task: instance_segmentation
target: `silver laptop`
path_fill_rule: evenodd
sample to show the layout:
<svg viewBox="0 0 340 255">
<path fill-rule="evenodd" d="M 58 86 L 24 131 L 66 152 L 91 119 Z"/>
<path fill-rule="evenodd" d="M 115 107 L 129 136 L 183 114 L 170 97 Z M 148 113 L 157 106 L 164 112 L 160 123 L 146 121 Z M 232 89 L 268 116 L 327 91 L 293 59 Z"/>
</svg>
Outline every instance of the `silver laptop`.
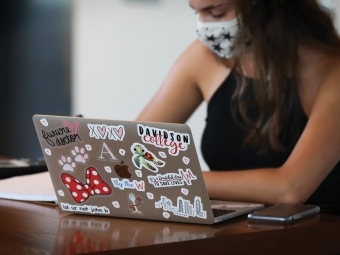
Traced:
<svg viewBox="0 0 340 255">
<path fill-rule="evenodd" d="M 34 115 L 33 120 L 37 134 L 58 200 L 59 205 L 61 210 L 74 213 L 130 218 L 206 224 L 212 224 L 254 211 L 264 207 L 263 204 L 217 201 L 210 201 L 206 189 L 190 128 L 184 124 L 155 123 L 102 119 L 39 115 Z"/>
</svg>

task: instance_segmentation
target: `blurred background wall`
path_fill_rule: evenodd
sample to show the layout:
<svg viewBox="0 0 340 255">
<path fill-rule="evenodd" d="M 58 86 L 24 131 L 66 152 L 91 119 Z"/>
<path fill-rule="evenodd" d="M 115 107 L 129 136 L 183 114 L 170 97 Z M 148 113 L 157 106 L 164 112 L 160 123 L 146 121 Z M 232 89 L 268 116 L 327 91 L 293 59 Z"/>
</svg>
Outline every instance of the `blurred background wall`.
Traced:
<svg viewBox="0 0 340 255">
<path fill-rule="evenodd" d="M 33 125 L 32 116 L 37 113 L 48 114 L 69 115 L 71 111 L 71 101 L 70 90 L 71 80 L 70 75 L 71 15 L 71 2 L 67 0 L 0 0 L 0 7 L 0 127 L 0 155 L 17 158 L 35 158 L 42 155 L 41 151 Z"/>
<path fill-rule="evenodd" d="M 196 19 L 195 12 L 189 7 L 188 0 L 73 0 L 73 33 L 72 54 L 73 58 L 72 69 L 72 110 L 74 114 L 81 113 L 86 116 L 93 117 L 124 119 L 130 120 L 136 118 L 138 114 L 155 93 L 167 74 L 171 66 L 185 48 L 196 39 Z M 202 103 L 200 107 L 189 120 L 187 124 L 191 127 L 198 152 L 202 169 L 208 169 L 201 155 L 200 149 L 201 135 L 204 128 L 206 113 L 206 103 Z M 324 0 L 323 2 L 327 7 L 340 9 L 340 0 Z"/>
<path fill-rule="evenodd" d="M 72 47 L 73 51 L 72 78 L 73 89 L 72 98 L 72 113 L 80 113 L 90 117 L 110 118 L 130 120 L 135 119 L 160 86 L 172 65 L 186 47 L 196 39 L 196 19 L 195 12 L 189 6 L 187 0 L 73 0 L 73 42 Z M 196 146 L 200 147 L 200 138 L 204 123 L 205 115 L 205 105 L 203 104 L 188 122 L 192 129 Z M 201 159 L 201 164 L 205 163 Z"/>
<path fill-rule="evenodd" d="M 185 48 L 196 38 L 196 17 L 187 0 L 0 0 L 0 120 L 0 155 L 15 157 L 34 157 L 42 155 L 31 120 L 32 114 L 39 113 L 66 115 L 82 114 L 88 117 L 133 120 L 156 92 L 174 62 Z M 192 128 L 196 147 L 199 148 L 206 115 L 206 104 L 204 102 L 189 120 L 187 124 Z M 340 8 L 340 0 L 322 0 L 324 4 L 333 9 L 336 25 L 340 27 L 337 13 Z M 207 170 L 207 167 L 198 149 L 202 168 Z"/>
</svg>

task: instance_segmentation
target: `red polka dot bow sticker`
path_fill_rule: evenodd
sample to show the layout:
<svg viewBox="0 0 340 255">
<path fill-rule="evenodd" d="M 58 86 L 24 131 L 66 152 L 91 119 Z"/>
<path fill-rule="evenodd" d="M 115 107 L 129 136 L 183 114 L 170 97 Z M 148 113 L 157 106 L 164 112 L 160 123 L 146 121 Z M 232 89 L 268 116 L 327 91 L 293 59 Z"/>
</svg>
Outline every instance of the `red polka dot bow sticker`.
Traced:
<svg viewBox="0 0 340 255">
<path fill-rule="evenodd" d="M 65 185 L 70 191 L 74 199 L 77 203 L 81 203 L 88 199 L 90 196 L 99 195 L 107 195 L 111 193 L 111 189 L 109 185 L 102 180 L 98 172 L 93 167 L 89 167 L 86 172 L 86 184 L 83 184 L 78 180 L 74 177 L 68 174 L 62 174 L 61 177 L 62 181 Z"/>
</svg>

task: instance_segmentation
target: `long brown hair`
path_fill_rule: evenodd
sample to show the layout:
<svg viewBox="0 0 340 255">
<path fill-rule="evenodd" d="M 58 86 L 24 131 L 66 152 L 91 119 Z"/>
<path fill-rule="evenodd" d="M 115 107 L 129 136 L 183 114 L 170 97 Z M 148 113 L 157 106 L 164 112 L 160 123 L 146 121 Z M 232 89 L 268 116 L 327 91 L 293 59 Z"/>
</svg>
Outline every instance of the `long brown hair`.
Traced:
<svg viewBox="0 0 340 255">
<path fill-rule="evenodd" d="M 238 0 L 239 25 L 240 29 L 234 43 L 235 66 L 234 71 L 242 74 L 241 59 L 247 52 L 251 51 L 254 58 L 254 78 L 252 83 L 243 75 L 239 76 L 237 88 L 232 99 L 232 107 L 234 117 L 240 125 L 249 131 L 245 140 L 246 145 L 254 145 L 263 151 L 270 149 L 283 151 L 295 144 L 302 131 L 304 125 L 302 121 L 304 115 L 299 98 L 297 88 L 297 79 L 298 47 L 299 41 L 304 41 L 335 48 L 340 50 L 340 41 L 331 16 L 326 10 L 321 8 L 317 0 Z M 296 126 L 290 127 L 292 133 L 287 136 L 286 128 L 288 115 L 294 115 L 291 122 Z M 290 136 L 291 141 L 284 141 Z"/>
</svg>

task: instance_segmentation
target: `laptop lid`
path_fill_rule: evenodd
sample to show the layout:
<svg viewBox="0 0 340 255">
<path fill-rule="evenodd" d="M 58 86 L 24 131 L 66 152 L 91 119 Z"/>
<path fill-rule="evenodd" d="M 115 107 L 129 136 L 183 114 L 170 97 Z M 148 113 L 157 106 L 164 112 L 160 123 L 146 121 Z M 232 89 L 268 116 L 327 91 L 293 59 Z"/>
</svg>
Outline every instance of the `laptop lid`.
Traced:
<svg viewBox="0 0 340 255">
<path fill-rule="evenodd" d="M 57 116 L 35 115 L 33 120 L 39 140 L 61 210 L 76 213 L 131 218 L 207 224 L 211 224 L 215 222 L 190 128 L 184 124 L 154 123 L 128 121 Z M 256 209 L 253 205 L 252 210 Z"/>
</svg>

